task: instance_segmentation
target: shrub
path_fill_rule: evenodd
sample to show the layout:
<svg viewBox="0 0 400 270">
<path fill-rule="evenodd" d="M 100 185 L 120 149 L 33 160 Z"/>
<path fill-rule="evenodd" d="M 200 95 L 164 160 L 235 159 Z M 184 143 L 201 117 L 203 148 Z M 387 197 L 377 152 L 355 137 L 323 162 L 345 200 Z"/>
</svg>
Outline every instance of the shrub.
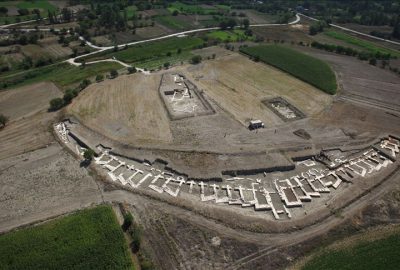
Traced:
<svg viewBox="0 0 400 270">
<path fill-rule="evenodd" d="M 8 122 L 9 120 L 10 119 L 6 116 L 2 114 L 0 114 L 0 129 L 4 128 Z"/>
<path fill-rule="evenodd" d="M 128 67 L 128 73 L 130 74 L 138 72 L 137 71 L 135 67 Z"/>
<path fill-rule="evenodd" d="M 114 69 L 113 68 L 110 72 L 110 78 L 113 78 L 111 79 L 118 77 L 118 71 Z"/>
<path fill-rule="evenodd" d="M 191 63 L 193 64 L 197 64 L 201 63 L 202 57 L 200 55 L 196 55 L 191 58 Z"/>
<path fill-rule="evenodd" d="M 96 81 L 99 82 L 104 80 L 104 75 L 100 74 L 99 73 L 96 77 Z"/>
<path fill-rule="evenodd" d="M 92 160 L 95 153 L 92 149 L 88 148 L 90 149 L 86 149 L 84 152 L 83 158 L 84 156 L 85 160 L 91 161 Z"/>
<path fill-rule="evenodd" d="M 123 230 L 125 231 L 129 229 L 133 222 L 133 217 L 131 213 L 129 212 L 127 212 L 124 216 L 124 221 L 122 227 Z"/>
<path fill-rule="evenodd" d="M 64 106 L 64 100 L 61 98 L 55 98 L 51 100 L 50 101 L 50 111 L 56 111 L 60 109 Z"/>
</svg>

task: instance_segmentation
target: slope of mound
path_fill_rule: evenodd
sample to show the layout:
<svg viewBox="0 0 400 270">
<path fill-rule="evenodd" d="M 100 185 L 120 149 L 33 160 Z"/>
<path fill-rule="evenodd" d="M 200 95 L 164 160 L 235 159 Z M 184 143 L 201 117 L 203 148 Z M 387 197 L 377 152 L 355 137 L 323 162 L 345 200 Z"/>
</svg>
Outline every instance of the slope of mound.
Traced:
<svg viewBox="0 0 400 270">
<path fill-rule="evenodd" d="M 304 54 L 283 46 L 273 45 L 261 45 L 263 46 L 247 47 L 241 48 L 241 52 L 242 52 L 266 63 L 274 66 L 318 88 L 329 94 L 335 94 L 337 87 L 335 75 L 329 65 L 322 61 L 313 57 Z"/>
<path fill-rule="evenodd" d="M 110 138 L 126 143 L 147 143 L 170 142 L 172 137 L 169 125 L 169 120 L 165 110 L 158 94 L 158 88 L 161 77 L 160 75 L 143 76 L 142 73 L 128 76 L 121 76 L 113 80 L 108 80 L 101 83 L 93 84 L 84 90 L 67 108 L 67 112 L 75 116 L 87 126 L 105 135 Z"/>
</svg>

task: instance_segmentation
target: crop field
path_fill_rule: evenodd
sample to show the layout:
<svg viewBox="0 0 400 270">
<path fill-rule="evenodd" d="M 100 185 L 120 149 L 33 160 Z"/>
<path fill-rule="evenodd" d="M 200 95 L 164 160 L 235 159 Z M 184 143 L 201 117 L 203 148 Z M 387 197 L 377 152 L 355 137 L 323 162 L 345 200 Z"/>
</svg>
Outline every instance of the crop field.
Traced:
<svg viewBox="0 0 400 270">
<path fill-rule="evenodd" d="M 35 1 L 9 1 L 1 2 L 1 6 L 4 6 L 10 10 L 13 9 L 29 9 L 27 10 L 39 9 L 42 17 L 46 17 L 49 9 L 52 13 L 53 12 L 57 10 L 57 7 L 51 4 L 49 1 L 45 0 L 39 0 Z M 17 13 L 15 14 L 8 14 L 11 16 L 5 17 L 0 17 L 0 24 L 11 23 L 17 22 L 17 18 L 22 21 L 35 19 L 37 15 L 15 16 Z"/>
<path fill-rule="evenodd" d="M 180 2 L 173 2 L 168 8 L 168 9 L 171 13 L 175 11 L 176 10 L 179 12 L 183 13 L 194 14 L 204 15 L 209 14 L 215 12 L 219 10 L 226 11 L 230 9 L 230 7 L 225 5 L 208 6 L 204 5 L 190 5 Z"/>
<path fill-rule="evenodd" d="M 262 46 L 246 47 L 241 49 L 242 52 L 253 57 L 259 57 L 260 60 L 266 63 L 274 66 L 318 88 L 329 94 L 335 94 L 337 87 L 335 75 L 329 65 L 323 61 L 283 46 L 273 45 Z"/>
<path fill-rule="evenodd" d="M 99 55 L 104 56 L 100 58 L 109 58 L 114 57 L 122 61 L 129 63 L 141 62 L 159 58 L 166 55 L 169 51 L 172 54 L 176 54 L 179 47 L 182 51 L 189 50 L 196 48 L 203 43 L 202 39 L 198 38 L 190 37 L 174 37 L 167 39 L 138 45 L 130 47 L 124 50 L 121 50 L 117 52 L 107 52 Z M 92 59 L 97 59 L 100 57 L 96 56 Z"/>
<path fill-rule="evenodd" d="M 393 231 L 377 232 L 369 232 L 357 237 L 359 239 L 352 239 L 346 240 L 333 244 L 333 246 L 323 249 L 310 259 L 302 268 L 304 270 L 312 270 L 349 269 L 359 270 L 392 269 L 398 269 L 400 262 L 400 258 L 398 255 L 398 247 L 400 244 L 400 231 L 397 226 Z"/>
<path fill-rule="evenodd" d="M 178 17 L 179 16 L 157 16 L 155 20 L 159 23 L 171 29 L 176 30 L 182 30 L 190 27 L 191 25 L 190 23 L 186 22 Z"/>
<path fill-rule="evenodd" d="M 96 76 L 97 74 L 106 73 L 113 69 L 117 69 L 121 67 L 121 64 L 109 62 L 111 63 L 101 63 L 88 65 L 84 68 L 77 67 L 64 63 L 47 66 L 14 74 L 8 76 L 0 77 L 2 84 L 0 84 L 0 89 L 20 86 L 43 81 L 50 81 L 61 87 L 66 87 L 73 84 L 78 83 L 85 79 Z"/>
<path fill-rule="evenodd" d="M 328 32 L 324 32 L 324 34 L 332 38 L 340 40 L 352 45 L 354 45 L 374 54 L 378 53 L 378 52 L 382 54 L 391 54 L 391 55 L 396 57 L 400 57 L 400 52 L 386 48 L 381 47 L 365 40 L 360 39 L 344 33 L 333 31 L 326 31 Z"/>
<path fill-rule="evenodd" d="M 158 89 L 161 77 L 160 75 L 156 75 L 144 76 L 140 74 L 125 76 L 121 76 L 115 79 L 91 85 L 87 88 L 67 107 L 68 113 L 74 115 L 93 129 L 119 141 L 127 143 L 144 142 L 170 142 L 172 138 L 169 125 L 169 120 L 158 93 Z"/>
<path fill-rule="evenodd" d="M 321 111 L 329 104 L 331 99 L 328 95 L 309 85 L 281 71 L 262 63 L 256 63 L 239 54 L 234 54 L 222 57 L 217 61 L 206 61 L 195 69 L 186 69 L 192 78 L 202 78 L 195 82 L 200 89 L 204 89 L 207 96 L 214 100 L 227 111 L 238 121 L 246 125 L 250 119 L 260 119 L 269 126 L 283 122 L 261 102 L 264 100 L 279 96 L 283 97 L 299 109 L 309 117 Z"/>
<path fill-rule="evenodd" d="M 244 30 L 235 29 L 237 30 L 225 31 L 219 30 L 211 32 L 207 34 L 208 37 L 213 39 L 217 39 L 224 42 L 226 41 L 229 42 L 243 41 L 248 40 L 253 40 L 256 38 L 253 36 L 246 36 Z"/>
<path fill-rule="evenodd" d="M 77 213 L 37 226 L 13 232 L 0 236 L 0 261 L 3 269 L 59 269 L 60 265 L 64 269 L 134 269 L 122 231 L 110 206 L 100 206 L 93 209 L 83 210 Z"/>
</svg>

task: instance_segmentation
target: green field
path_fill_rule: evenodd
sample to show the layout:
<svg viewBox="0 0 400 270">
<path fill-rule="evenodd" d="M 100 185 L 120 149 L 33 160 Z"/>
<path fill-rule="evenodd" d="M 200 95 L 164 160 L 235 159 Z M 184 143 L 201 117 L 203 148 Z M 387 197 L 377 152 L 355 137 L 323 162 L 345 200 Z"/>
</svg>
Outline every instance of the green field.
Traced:
<svg viewBox="0 0 400 270">
<path fill-rule="evenodd" d="M 17 73 L 7 76 L 0 77 L 0 89 L 4 88 L 3 84 L 5 83 L 9 86 L 7 88 L 15 87 L 43 81 L 51 81 L 62 88 L 73 84 L 78 83 L 87 78 L 93 77 L 99 74 L 108 72 L 112 69 L 122 68 L 120 64 L 111 62 L 106 62 L 104 63 L 100 63 L 88 65 L 84 68 L 76 67 L 66 63 L 52 65 Z"/>
<path fill-rule="evenodd" d="M 248 40 L 253 40 L 256 38 L 253 36 L 246 36 L 244 30 L 236 29 L 234 30 L 229 30 L 231 31 L 225 30 L 226 31 L 220 30 L 213 31 L 207 34 L 207 37 L 214 39 L 217 39 L 224 42 L 226 41 L 228 42 L 232 42 Z"/>
<path fill-rule="evenodd" d="M 400 263 L 399 249 L 400 243 L 400 232 L 398 231 L 380 239 L 371 241 L 366 240 L 362 240 L 353 245 L 344 245 L 343 247 L 332 249 L 325 249 L 320 252 L 304 265 L 302 269 L 305 270 L 334 270 L 338 269 L 365 270 L 374 270 L 379 269 L 392 270 L 399 269 Z"/>
<path fill-rule="evenodd" d="M 104 58 L 108 58 L 115 57 L 119 60 L 129 63 L 135 63 L 156 60 L 160 58 L 165 56 L 169 52 L 175 55 L 179 47 L 182 51 L 182 52 L 191 50 L 203 44 L 203 40 L 199 38 L 189 37 L 174 37 L 172 38 L 165 39 L 157 41 L 141 44 L 129 47 L 126 49 L 115 52 L 110 51 L 98 54 L 89 60 Z"/>
<path fill-rule="evenodd" d="M 33 227 L 13 232 L 0 236 L 0 268 L 4 270 L 9 269 L 25 269 L 23 270 L 36 269 L 134 269 L 123 233 L 110 206 L 100 206 L 96 208 L 86 210 Z"/>
<path fill-rule="evenodd" d="M 324 62 L 315 58 L 286 47 L 277 45 L 260 45 L 262 46 L 248 47 L 241 48 L 241 52 L 242 52 L 253 57 L 259 57 L 260 60 L 266 63 L 276 67 L 310 84 L 320 89 L 329 94 L 335 94 L 337 87 L 335 75 L 330 67 Z"/>
<path fill-rule="evenodd" d="M 21 9 L 25 8 L 30 10 L 31 11 L 34 9 L 38 9 L 42 12 L 40 12 L 42 18 L 47 17 L 49 9 L 52 12 L 56 11 L 57 7 L 51 4 L 49 1 L 45 0 L 37 0 L 35 1 L 10 1 L 0 2 L 0 5 L 6 7 L 6 8 L 15 7 L 19 9 Z M 0 24 L 5 24 L 7 21 L 7 24 L 13 23 L 17 22 L 17 17 L 21 21 L 31 20 L 36 19 L 36 15 L 28 15 L 24 16 L 14 16 L 0 17 Z"/>
<path fill-rule="evenodd" d="M 137 9 L 137 7 L 133 5 L 131 6 L 129 6 L 125 8 L 125 9 L 127 16 L 128 20 L 133 18 L 136 13 Z"/>
<path fill-rule="evenodd" d="M 182 20 L 180 20 L 175 16 L 157 16 L 155 20 L 159 23 L 169 28 L 176 30 L 183 30 L 189 28 L 190 28 L 191 25 L 188 23 Z"/>
<path fill-rule="evenodd" d="M 325 35 L 335 39 L 343 41 L 349 44 L 357 46 L 363 49 L 368 52 L 375 54 L 379 52 L 381 54 L 390 54 L 393 56 L 400 57 L 400 52 L 386 48 L 378 46 L 371 42 L 366 41 L 341 32 L 332 31 L 331 31 L 324 32 Z"/>
<path fill-rule="evenodd" d="M 217 10 L 225 11 L 230 9 L 230 7 L 225 5 L 220 5 L 204 7 L 200 5 L 189 5 L 184 3 L 178 2 L 173 2 L 175 3 L 171 3 L 168 9 L 171 13 L 175 11 L 176 10 L 181 13 L 193 14 L 197 14 L 206 15 L 212 13 L 219 11 Z"/>
</svg>

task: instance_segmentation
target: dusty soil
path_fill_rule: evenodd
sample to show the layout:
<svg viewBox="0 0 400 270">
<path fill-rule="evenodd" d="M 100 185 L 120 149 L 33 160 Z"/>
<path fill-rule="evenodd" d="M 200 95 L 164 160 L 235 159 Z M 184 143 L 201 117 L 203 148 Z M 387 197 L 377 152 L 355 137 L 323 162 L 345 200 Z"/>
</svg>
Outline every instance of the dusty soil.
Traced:
<svg viewBox="0 0 400 270">
<path fill-rule="evenodd" d="M 97 203 L 101 203 L 101 196 L 96 184 L 86 169 L 80 167 L 79 162 L 64 150 L 57 144 L 45 148 L 13 157 L 0 160 L 0 200 L 2 206 L 0 212 L 0 231 L 8 230 L 14 227 L 55 216 Z"/>
<path fill-rule="evenodd" d="M 159 97 L 158 88 L 160 82 L 161 76 L 157 75 L 145 76 L 138 74 L 127 76 L 121 76 L 113 80 L 108 80 L 101 83 L 93 84 L 83 91 L 73 102 L 68 108 L 68 113 L 72 113 L 85 122 L 90 127 L 110 137 L 122 142 L 129 143 L 140 141 L 149 143 L 160 142 L 164 142 L 169 143 L 172 139 L 168 117 Z"/>
<path fill-rule="evenodd" d="M 15 89 L 0 92 L 0 113 L 8 116 L 11 121 L 16 120 L 22 117 L 26 117 L 44 109 L 47 109 L 49 105 L 49 101 L 54 98 L 62 96 L 61 91 L 52 83 L 43 82 Z"/>
</svg>

